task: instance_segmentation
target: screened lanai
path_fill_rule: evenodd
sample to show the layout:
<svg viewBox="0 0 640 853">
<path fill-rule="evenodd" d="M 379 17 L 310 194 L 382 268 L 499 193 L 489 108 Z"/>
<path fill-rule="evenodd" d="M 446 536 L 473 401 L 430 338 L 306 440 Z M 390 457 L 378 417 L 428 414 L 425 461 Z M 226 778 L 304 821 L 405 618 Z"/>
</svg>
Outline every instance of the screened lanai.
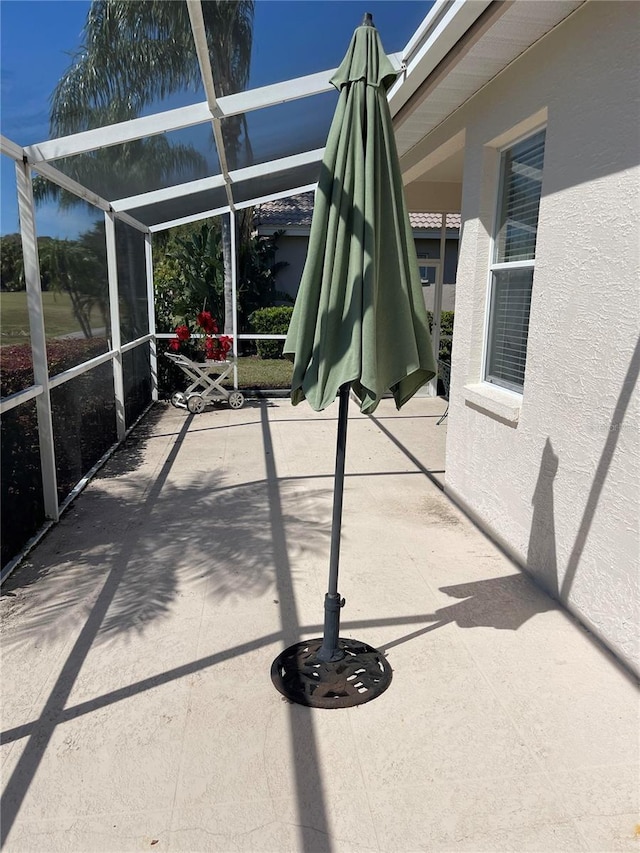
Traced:
<svg viewBox="0 0 640 853">
<path fill-rule="evenodd" d="M 286 76 L 292 64 L 284 40 L 260 57 L 259 85 L 236 91 L 217 77 L 208 47 L 212 40 L 200 0 L 185 0 L 200 80 L 188 91 L 162 93 L 127 120 L 96 125 L 96 114 L 88 117 L 83 131 L 43 139 L 29 138 L 30 125 L 17 125 L 5 111 L 1 141 L 3 185 L 15 184 L 29 327 L 23 333 L 30 346 L 20 349 L 21 364 L 2 388 L 3 484 L 10 499 L 11 517 L 3 518 L 3 561 L 5 575 L 47 521 L 54 522 L 100 464 L 158 396 L 158 341 L 172 336 L 156 328 L 154 304 L 154 237 L 176 226 L 220 216 L 229 224 L 233 260 L 231 264 L 232 320 L 226 327 L 236 357 L 244 340 L 260 336 L 239 333 L 237 319 L 237 217 L 249 207 L 314 189 L 337 96 L 330 79 L 362 14 L 355 4 L 296 4 L 298 16 L 308 14 L 308 24 L 291 53 L 301 74 Z M 435 3 L 371 4 L 385 48 L 400 75 L 389 96 L 393 114 L 398 112 L 424 77 L 488 3 L 461 4 L 442 0 Z M 65 275 L 65 265 L 82 261 L 62 257 L 41 242 L 54 221 L 66 246 L 74 246 L 79 232 L 106 260 L 92 272 L 95 292 L 86 297 L 104 305 L 96 328 L 56 336 L 53 307 L 42 299 L 52 268 Z M 275 16 L 275 29 L 285 29 L 292 4 L 257 3 L 257 13 Z M 323 14 L 332 37 L 318 31 L 317 13 Z M 339 5 L 353 8 L 353 16 L 332 16 Z M 435 324 L 437 345 L 440 305 L 436 299 Z M 396 43 L 387 43 L 385 24 Z M 325 56 L 333 63 L 317 67 Z M 26 70 L 16 66 L 16 78 Z"/>
</svg>

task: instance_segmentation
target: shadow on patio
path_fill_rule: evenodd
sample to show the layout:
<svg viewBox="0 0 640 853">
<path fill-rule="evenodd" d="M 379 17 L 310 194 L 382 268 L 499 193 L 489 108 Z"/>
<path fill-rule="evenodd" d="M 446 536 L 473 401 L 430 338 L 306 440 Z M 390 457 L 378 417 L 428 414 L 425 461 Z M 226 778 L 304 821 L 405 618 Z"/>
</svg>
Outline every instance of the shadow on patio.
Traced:
<svg viewBox="0 0 640 853">
<path fill-rule="evenodd" d="M 386 400 L 372 419 L 352 413 L 349 430 L 340 589 L 347 599 L 341 630 L 386 651 L 395 674 L 389 691 L 364 707 L 324 712 L 286 703 L 269 683 L 270 662 L 283 647 L 320 633 L 327 572 L 336 422 L 332 408 L 320 416 L 284 401 L 194 416 L 158 405 L 3 589 L 3 836 L 10 850 L 116 851 L 133 849 L 306 851 L 483 849 L 602 850 L 632 839 L 635 760 L 628 749 L 638 722 L 635 695 L 629 681 L 556 604 L 527 580 L 448 501 L 431 481 L 443 468 L 444 428 L 434 426 L 443 402 L 422 397 L 398 414 Z M 606 820 L 584 818 L 606 808 Z"/>
</svg>

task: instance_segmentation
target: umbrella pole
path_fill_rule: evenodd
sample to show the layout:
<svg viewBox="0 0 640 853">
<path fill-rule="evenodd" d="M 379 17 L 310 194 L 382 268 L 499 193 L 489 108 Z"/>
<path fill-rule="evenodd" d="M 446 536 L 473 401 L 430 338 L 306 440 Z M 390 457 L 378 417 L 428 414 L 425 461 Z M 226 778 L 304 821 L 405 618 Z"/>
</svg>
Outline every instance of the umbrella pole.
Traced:
<svg viewBox="0 0 640 853">
<path fill-rule="evenodd" d="M 276 689 L 291 701 L 308 706 L 323 708 L 346 708 L 367 702 L 386 690 L 392 678 L 392 669 L 381 652 L 359 640 L 339 638 L 340 610 L 345 603 L 338 593 L 338 574 L 341 533 L 346 444 L 350 383 L 345 383 L 339 389 L 339 409 L 328 591 L 325 596 L 324 634 L 322 638 L 301 641 L 287 648 L 276 657 L 271 668 L 271 677 Z"/>
<path fill-rule="evenodd" d="M 340 610 L 345 603 L 338 593 L 338 575 L 341 532 L 348 410 L 350 383 L 340 386 L 336 461 L 328 591 L 325 596 L 324 637 L 298 642 L 281 652 L 272 663 L 271 677 L 276 689 L 289 700 L 303 705 L 320 708 L 345 708 L 361 704 L 374 698 L 386 690 L 392 678 L 392 669 L 381 652 L 359 640 L 339 638 Z"/>
<path fill-rule="evenodd" d="M 338 640 L 339 636 L 340 610 L 346 601 L 338 594 L 338 579 L 342 516 L 348 411 L 350 383 L 345 383 L 339 389 L 339 407 L 334 492 L 328 590 L 325 596 L 324 607 L 325 613 L 323 643 L 317 654 L 318 659 L 325 662 L 342 660 L 346 652 L 340 648 Z"/>
</svg>

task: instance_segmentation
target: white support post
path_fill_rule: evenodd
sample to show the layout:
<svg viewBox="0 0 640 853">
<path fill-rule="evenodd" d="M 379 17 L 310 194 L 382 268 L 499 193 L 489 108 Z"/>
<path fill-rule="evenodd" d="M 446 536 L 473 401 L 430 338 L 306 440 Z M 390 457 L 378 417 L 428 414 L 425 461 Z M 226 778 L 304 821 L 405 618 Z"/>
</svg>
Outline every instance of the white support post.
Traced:
<svg viewBox="0 0 640 853">
<path fill-rule="evenodd" d="M 155 300 L 153 270 L 152 237 L 151 234 L 145 234 L 145 263 L 147 287 L 148 313 L 148 322 L 149 332 L 152 336 L 149 343 L 150 349 L 150 360 L 151 378 L 152 400 L 157 402 L 158 398 L 157 347 L 155 313 Z"/>
<path fill-rule="evenodd" d="M 426 386 L 427 395 L 433 397 L 437 396 L 439 369 L 438 363 L 440 342 L 444 267 L 446 242 L 446 214 L 442 214 L 441 223 L 439 253 L 439 262 L 434 264 L 436 271 L 436 279 L 434 285 L 434 302 L 432 316 L 432 328 L 431 335 L 433 352 L 436 365 L 436 375 Z"/>
<path fill-rule="evenodd" d="M 115 396 L 117 437 L 119 441 L 124 439 L 126 430 L 124 381 L 122 359 L 119 303 L 118 296 L 117 256 L 115 232 L 115 218 L 113 212 L 106 211 L 105 216 L 105 227 L 110 311 L 111 335 L 110 348 L 115 351 L 113 359 L 114 392 Z"/>
<path fill-rule="evenodd" d="M 434 392 L 434 396 L 437 396 L 437 383 L 439 372 L 438 365 L 441 331 L 442 309 L 443 290 L 446 244 L 446 214 L 443 212 L 441 222 L 439 256 L 440 260 L 437 271 L 434 294 L 433 324 L 432 329 L 432 339 L 437 372 L 433 381 L 435 385 Z"/>
<path fill-rule="evenodd" d="M 24 270 L 30 330 L 34 384 L 42 386 L 42 392 L 36 399 L 44 510 L 47 517 L 57 521 L 59 516 L 55 451 L 46 346 L 46 334 L 44 321 L 32 182 L 30 166 L 24 162 L 16 162 L 16 176 L 20 225 L 24 262 Z"/>
<path fill-rule="evenodd" d="M 233 324 L 232 328 L 234 365 L 233 369 L 234 383 L 234 388 L 238 390 L 238 372 L 237 365 L 238 351 L 237 306 L 237 224 L 235 211 L 231 210 L 229 214 L 230 218 L 231 244 L 231 251 L 232 265 L 231 269 L 232 279 L 232 304 Z"/>
</svg>

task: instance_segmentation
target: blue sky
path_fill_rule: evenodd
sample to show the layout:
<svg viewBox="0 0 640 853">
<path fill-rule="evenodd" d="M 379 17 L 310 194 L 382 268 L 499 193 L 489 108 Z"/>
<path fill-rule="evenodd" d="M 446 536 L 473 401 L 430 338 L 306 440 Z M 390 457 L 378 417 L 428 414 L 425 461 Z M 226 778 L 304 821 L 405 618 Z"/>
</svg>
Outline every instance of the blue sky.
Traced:
<svg viewBox="0 0 640 853">
<path fill-rule="evenodd" d="M 372 12 L 386 50 L 391 53 L 402 49 L 432 5 L 429 0 L 271 0 L 256 0 L 250 88 L 334 67 L 341 61 L 354 28 L 361 22 L 364 12 Z M 90 3 L 85 0 L 0 0 L 1 116 L 2 134 L 22 145 L 28 145 L 48 138 L 49 97 L 58 79 L 70 63 L 72 54 L 79 45 L 82 28 Z M 38 210 L 37 223 L 40 234 L 72 237 L 88 226 L 87 213 L 79 208 L 62 215 L 51 205 L 45 205 Z M 1 183 L 0 234 L 17 231 L 17 208 L 15 198 L 15 175 L 13 161 L 1 156 Z M 184 92 L 149 108 L 148 112 L 203 100 L 202 93 Z"/>
</svg>

